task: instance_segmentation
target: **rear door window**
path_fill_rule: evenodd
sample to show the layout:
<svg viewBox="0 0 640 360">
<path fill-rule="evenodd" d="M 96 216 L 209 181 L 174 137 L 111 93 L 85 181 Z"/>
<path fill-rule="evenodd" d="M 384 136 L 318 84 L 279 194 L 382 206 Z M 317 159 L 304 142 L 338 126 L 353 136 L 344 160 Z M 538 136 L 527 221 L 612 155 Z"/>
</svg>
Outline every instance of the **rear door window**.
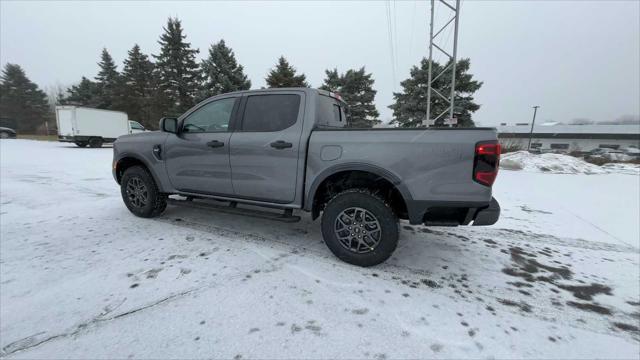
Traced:
<svg viewBox="0 0 640 360">
<path fill-rule="evenodd" d="M 318 97 L 317 117 L 317 121 L 316 125 L 319 127 L 338 128 L 348 127 L 348 121 L 344 105 L 332 98 L 324 95 Z"/>
<path fill-rule="evenodd" d="M 274 132 L 283 130 L 295 124 L 297 120 L 300 106 L 300 96 L 293 94 L 271 94 L 269 95 L 256 95 L 248 96 L 241 128 L 242 131 L 257 132 Z"/>
</svg>

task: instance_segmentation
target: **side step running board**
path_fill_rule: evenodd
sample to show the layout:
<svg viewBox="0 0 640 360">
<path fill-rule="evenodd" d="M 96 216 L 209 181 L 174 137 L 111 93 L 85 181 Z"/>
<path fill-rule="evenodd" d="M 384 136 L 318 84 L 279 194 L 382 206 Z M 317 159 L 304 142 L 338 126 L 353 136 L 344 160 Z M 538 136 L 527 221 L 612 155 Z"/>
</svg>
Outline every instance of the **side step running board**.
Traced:
<svg viewBox="0 0 640 360">
<path fill-rule="evenodd" d="M 292 215 L 293 209 L 284 209 L 284 213 L 277 213 L 237 207 L 237 202 L 230 202 L 228 206 L 217 204 L 204 200 L 195 200 L 191 199 L 183 200 L 168 198 L 167 203 L 171 205 L 175 205 L 208 210 L 216 210 L 222 212 L 235 214 L 278 221 L 291 223 L 300 221 L 301 217 Z"/>
</svg>

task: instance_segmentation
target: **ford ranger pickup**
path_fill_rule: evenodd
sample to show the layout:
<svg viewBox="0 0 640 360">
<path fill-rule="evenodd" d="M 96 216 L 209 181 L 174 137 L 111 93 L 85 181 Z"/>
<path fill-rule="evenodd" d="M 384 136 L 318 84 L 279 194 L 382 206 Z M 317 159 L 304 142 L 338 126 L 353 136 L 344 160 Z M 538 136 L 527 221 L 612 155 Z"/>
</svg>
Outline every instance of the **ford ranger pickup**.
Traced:
<svg viewBox="0 0 640 360">
<path fill-rule="evenodd" d="M 500 149 L 495 128 L 387 128 L 359 129 L 349 127 L 348 108 L 339 95 L 321 90 L 305 88 L 283 88 L 243 91 L 214 96 L 198 104 L 179 117 L 161 119 L 159 131 L 120 136 L 114 143 L 113 176 L 120 186 L 124 203 L 135 216 L 156 217 L 164 211 L 168 202 L 202 204 L 229 202 L 224 207 L 240 210 L 236 205 L 244 204 L 282 210 L 281 220 L 300 219 L 292 214 L 294 210 L 309 212 L 314 220 L 321 215 L 321 230 L 325 243 L 338 258 L 355 265 L 368 266 L 379 264 L 389 258 L 397 246 L 399 234 L 399 219 L 428 226 L 492 225 L 499 219 L 500 207 L 492 195 L 492 187 L 498 171 Z"/>
</svg>

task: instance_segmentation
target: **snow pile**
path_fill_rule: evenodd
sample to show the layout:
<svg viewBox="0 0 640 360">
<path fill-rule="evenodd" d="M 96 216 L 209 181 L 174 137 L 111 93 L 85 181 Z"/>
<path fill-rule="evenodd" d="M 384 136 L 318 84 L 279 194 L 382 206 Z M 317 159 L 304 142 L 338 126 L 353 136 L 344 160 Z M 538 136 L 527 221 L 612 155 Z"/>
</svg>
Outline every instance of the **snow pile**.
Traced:
<svg viewBox="0 0 640 360">
<path fill-rule="evenodd" d="M 567 155 L 550 153 L 540 154 L 532 154 L 526 151 L 518 151 L 501 155 L 500 168 L 508 170 L 522 170 L 536 172 L 542 172 L 562 174 L 601 174 L 609 172 L 599 166 L 588 163 L 581 159 Z"/>
</svg>

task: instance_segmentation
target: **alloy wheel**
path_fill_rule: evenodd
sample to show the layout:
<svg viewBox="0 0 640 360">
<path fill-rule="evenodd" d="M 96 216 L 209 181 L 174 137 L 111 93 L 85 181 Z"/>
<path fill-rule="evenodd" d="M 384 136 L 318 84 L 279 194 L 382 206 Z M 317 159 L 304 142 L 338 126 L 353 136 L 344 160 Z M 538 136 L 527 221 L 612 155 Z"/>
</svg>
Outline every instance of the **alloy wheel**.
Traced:
<svg viewBox="0 0 640 360">
<path fill-rule="evenodd" d="M 351 207 L 344 210 L 337 216 L 334 227 L 334 232 L 341 245 L 352 252 L 359 253 L 365 253 L 373 251 L 380 242 L 382 235 L 382 230 L 378 219 L 368 210 L 358 207 Z"/>
<path fill-rule="evenodd" d="M 129 200 L 131 204 L 138 208 L 141 208 L 147 205 L 149 193 L 147 187 L 141 179 L 136 177 L 132 177 L 127 183 L 126 192 Z"/>
</svg>

